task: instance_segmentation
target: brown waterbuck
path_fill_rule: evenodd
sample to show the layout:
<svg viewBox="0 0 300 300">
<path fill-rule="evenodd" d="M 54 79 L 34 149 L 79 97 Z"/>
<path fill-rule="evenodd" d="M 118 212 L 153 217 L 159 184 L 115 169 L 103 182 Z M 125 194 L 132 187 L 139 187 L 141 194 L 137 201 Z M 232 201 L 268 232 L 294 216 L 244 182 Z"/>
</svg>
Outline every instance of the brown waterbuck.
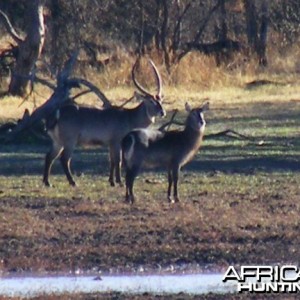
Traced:
<svg viewBox="0 0 300 300">
<path fill-rule="evenodd" d="M 185 128 L 181 131 L 172 131 L 162 132 L 158 130 L 144 129 L 138 129 L 133 131 L 126 135 L 122 142 L 123 160 L 125 168 L 126 192 L 125 201 L 132 203 L 135 201 L 133 190 L 133 186 L 135 178 L 138 174 L 142 166 L 155 167 L 166 167 L 168 171 L 168 198 L 170 202 L 178 202 L 179 200 L 177 187 L 179 172 L 182 166 L 191 160 L 197 152 L 199 148 L 203 138 L 206 122 L 205 123 L 203 112 L 209 109 L 209 103 L 207 102 L 200 107 L 192 109 L 187 103 L 185 108 L 189 113 L 185 123 Z M 172 184 L 173 186 L 173 192 L 174 200 L 171 195 Z"/>
<path fill-rule="evenodd" d="M 161 116 L 165 116 L 165 111 L 162 106 L 162 83 L 160 75 L 156 67 L 153 62 L 149 60 L 155 75 L 157 86 L 157 94 L 152 94 L 142 87 L 135 77 L 135 73 L 138 60 L 134 65 L 132 69 L 132 78 L 135 85 L 140 92 L 135 96 L 143 102 L 134 108 L 128 109 L 113 106 L 106 109 L 101 109 L 81 107 L 74 105 L 66 105 L 59 110 L 54 121 L 48 129 L 48 133 L 52 140 L 52 145 L 51 150 L 46 154 L 43 181 L 46 186 L 50 186 L 49 177 L 52 165 L 55 159 L 60 156 L 60 160 L 64 171 L 69 182 L 72 186 L 76 185 L 70 170 L 71 157 L 76 144 L 84 144 L 95 143 L 109 146 L 110 168 L 109 182 L 114 187 L 114 172 L 117 183 L 121 184 L 120 168 L 122 155 L 121 154 L 121 142 L 126 134 L 136 128 L 146 128 L 155 121 L 155 117 Z"/>
</svg>

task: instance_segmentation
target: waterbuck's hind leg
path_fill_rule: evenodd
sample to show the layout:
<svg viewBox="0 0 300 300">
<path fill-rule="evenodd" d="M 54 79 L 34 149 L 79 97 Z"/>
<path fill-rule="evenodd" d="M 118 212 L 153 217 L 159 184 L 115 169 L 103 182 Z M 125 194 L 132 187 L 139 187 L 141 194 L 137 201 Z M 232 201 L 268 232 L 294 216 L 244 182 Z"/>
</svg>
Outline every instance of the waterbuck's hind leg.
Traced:
<svg viewBox="0 0 300 300">
<path fill-rule="evenodd" d="M 168 196 L 168 200 L 171 204 L 173 201 L 171 197 L 171 192 L 172 188 L 173 178 L 171 170 L 172 169 L 168 169 L 168 190 L 167 194 Z"/>
<path fill-rule="evenodd" d="M 179 171 L 180 169 L 178 165 L 177 165 L 173 167 L 173 175 L 174 191 L 174 200 L 175 202 L 179 202 L 178 190 L 177 185 L 178 187 Z"/>
<path fill-rule="evenodd" d="M 51 170 L 52 165 L 54 160 L 52 158 L 51 160 L 50 152 L 46 154 L 45 158 L 44 171 L 43 178 L 43 182 L 45 186 L 49 187 L 51 186 L 49 181 L 49 177 Z"/>
<path fill-rule="evenodd" d="M 126 193 L 125 200 L 126 203 L 133 204 L 135 201 L 135 196 L 129 192 L 130 191 L 126 189 Z"/>
<path fill-rule="evenodd" d="M 177 164 L 168 169 L 168 201 L 171 203 L 175 203 L 180 201 L 178 195 L 178 187 L 177 189 L 178 184 L 179 170 L 180 169 L 178 165 Z M 173 199 L 171 196 L 172 188 L 172 184 L 173 186 Z"/>
<path fill-rule="evenodd" d="M 45 186 L 49 187 L 51 186 L 49 180 L 49 178 L 52 166 L 56 158 L 59 156 L 63 149 L 63 147 L 56 146 L 52 146 L 51 150 L 46 154 L 45 161 L 44 169 L 43 182 Z"/>
<path fill-rule="evenodd" d="M 70 185 L 72 186 L 76 186 L 76 183 L 73 178 L 70 167 L 71 160 L 71 156 L 73 151 L 71 149 L 67 148 L 65 148 L 62 153 L 60 158 L 63 169 L 68 180 Z"/>
<path fill-rule="evenodd" d="M 135 197 L 133 191 L 134 180 L 138 174 L 139 170 L 139 167 L 137 166 L 132 166 L 131 168 L 127 168 L 126 171 L 125 179 L 126 185 L 126 191 L 125 202 L 128 202 L 132 204 L 135 202 Z"/>
</svg>

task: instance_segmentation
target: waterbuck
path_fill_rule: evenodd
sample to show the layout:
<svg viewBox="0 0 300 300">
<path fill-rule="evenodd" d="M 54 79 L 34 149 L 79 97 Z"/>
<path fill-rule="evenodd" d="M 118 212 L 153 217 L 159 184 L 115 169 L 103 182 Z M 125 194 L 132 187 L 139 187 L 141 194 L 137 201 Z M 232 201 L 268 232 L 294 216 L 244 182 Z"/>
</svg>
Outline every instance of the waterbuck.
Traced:
<svg viewBox="0 0 300 300">
<path fill-rule="evenodd" d="M 191 160 L 197 152 L 199 148 L 203 138 L 205 127 L 205 122 L 203 112 L 209 109 L 209 103 L 207 102 L 200 107 L 192 109 L 187 103 L 185 108 L 189 113 L 185 123 L 185 128 L 181 131 L 172 131 L 162 132 L 158 130 L 142 129 L 132 130 L 122 141 L 123 160 L 125 168 L 126 193 L 125 200 L 131 203 L 135 201 L 133 190 L 134 181 L 142 166 L 159 167 L 166 167 L 168 171 L 168 190 L 167 195 L 170 202 L 178 202 L 179 200 L 177 188 L 178 178 L 181 167 Z M 174 189 L 173 193 L 174 199 L 171 198 L 171 194 L 172 184 Z"/>
<path fill-rule="evenodd" d="M 128 109 L 117 107 L 112 107 L 105 109 L 101 109 L 82 107 L 74 105 L 66 105 L 59 110 L 56 114 L 56 118 L 51 123 L 47 130 L 52 140 L 52 146 L 45 159 L 45 163 L 43 181 L 46 186 L 50 186 L 49 177 L 52 165 L 55 159 L 60 156 L 62 166 L 70 185 L 75 186 L 76 184 L 71 173 L 70 167 L 71 157 L 74 149 L 77 144 L 84 144 L 95 143 L 109 146 L 110 166 L 110 170 L 109 181 L 112 187 L 115 185 L 114 180 L 114 172 L 117 183 L 121 184 L 120 166 L 121 164 L 121 141 L 127 133 L 131 131 L 135 128 L 146 128 L 155 121 L 155 117 L 161 116 L 165 116 L 165 111 L 162 106 L 162 85 L 161 78 L 158 71 L 153 62 L 149 60 L 155 75 L 157 86 L 157 94 L 152 94 L 140 85 L 135 76 L 135 72 L 137 65 L 137 61 L 132 68 L 132 78 L 135 85 L 140 92 L 135 96 L 143 102 L 136 107 Z"/>
</svg>

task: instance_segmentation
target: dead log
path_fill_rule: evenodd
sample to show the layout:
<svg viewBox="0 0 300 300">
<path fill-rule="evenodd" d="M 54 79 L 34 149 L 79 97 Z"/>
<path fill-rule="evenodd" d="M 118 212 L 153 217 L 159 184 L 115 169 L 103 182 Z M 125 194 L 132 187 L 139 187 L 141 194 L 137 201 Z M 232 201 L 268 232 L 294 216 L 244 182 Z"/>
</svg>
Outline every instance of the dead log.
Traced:
<svg viewBox="0 0 300 300">
<path fill-rule="evenodd" d="M 204 138 L 205 140 L 210 139 L 215 139 L 225 137 L 233 139 L 242 140 L 248 140 L 253 142 L 257 142 L 257 144 L 261 146 L 265 144 L 264 140 L 257 141 L 256 138 L 246 135 L 240 133 L 234 130 L 230 129 L 227 129 L 222 131 L 205 135 Z M 174 111 L 169 121 L 160 126 L 158 130 L 163 131 L 169 131 L 171 126 L 174 125 L 181 126 L 185 126 L 185 124 L 181 122 L 176 121 L 175 118 L 178 112 L 178 110 L 174 110 Z"/>
<path fill-rule="evenodd" d="M 30 79 L 34 82 L 42 82 L 51 88 L 54 88 L 53 94 L 51 96 L 48 100 L 36 109 L 35 109 L 31 115 L 24 118 L 6 135 L 6 141 L 10 141 L 14 139 L 19 133 L 26 129 L 30 128 L 37 122 L 47 118 L 51 114 L 61 107 L 65 102 L 71 98 L 70 93 L 71 89 L 78 88 L 82 85 L 88 86 L 90 90 L 96 93 L 103 102 L 104 106 L 106 107 L 110 106 L 110 102 L 100 90 L 92 84 L 85 80 L 78 78 L 70 78 L 71 73 L 78 56 L 78 51 L 76 51 L 65 64 L 62 70 L 58 73 L 55 86 L 46 81 L 40 79 L 33 74 Z"/>
</svg>

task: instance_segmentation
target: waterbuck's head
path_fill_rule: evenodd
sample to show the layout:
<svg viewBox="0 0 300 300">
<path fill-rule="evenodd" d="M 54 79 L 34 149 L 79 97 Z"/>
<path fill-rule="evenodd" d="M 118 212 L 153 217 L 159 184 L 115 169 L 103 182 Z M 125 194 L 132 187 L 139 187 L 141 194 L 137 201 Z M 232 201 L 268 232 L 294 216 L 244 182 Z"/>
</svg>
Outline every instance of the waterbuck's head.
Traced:
<svg viewBox="0 0 300 300">
<path fill-rule="evenodd" d="M 162 93 L 162 82 L 161 77 L 153 61 L 149 59 L 149 62 L 154 72 L 155 77 L 157 85 L 157 93 L 153 94 L 149 92 L 143 87 L 141 85 L 136 79 L 135 76 L 135 72 L 139 61 L 137 60 L 134 65 L 132 71 L 132 79 L 136 87 L 139 91 L 141 93 L 135 93 L 136 98 L 144 103 L 146 108 L 147 114 L 149 118 L 153 123 L 155 119 L 155 117 L 163 117 L 167 114 L 166 113 L 162 105 L 163 98 Z"/>
<path fill-rule="evenodd" d="M 197 108 L 192 109 L 190 105 L 187 103 L 185 104 L 185 108 L 188 113 L 189 111 L 189 115 L 186 122 L 186 126 L 190 127 L 191 128 L 196 131 L 201 131 L 205 129 L 206 122 L 205 121 L 203 112 L 209 110 L 209 102 L 205 102 L 203 105 Z"/>
</svg>

